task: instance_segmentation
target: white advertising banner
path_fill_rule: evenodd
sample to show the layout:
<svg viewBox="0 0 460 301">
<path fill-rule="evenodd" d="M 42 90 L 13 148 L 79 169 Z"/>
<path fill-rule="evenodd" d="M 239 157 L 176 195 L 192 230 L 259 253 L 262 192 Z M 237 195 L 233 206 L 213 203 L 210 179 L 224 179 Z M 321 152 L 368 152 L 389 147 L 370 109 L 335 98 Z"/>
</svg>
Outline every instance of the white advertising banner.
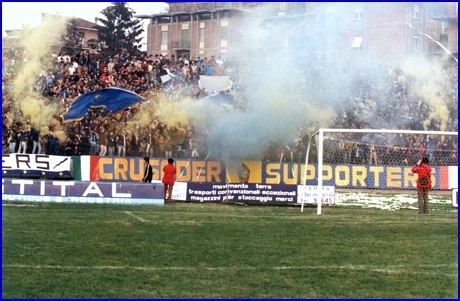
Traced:
<svg viewBox="0 0 460 301">
<path fill-rule="evenodd" d="M 13 154 L 8 154 L 2 155 L 2 170 L 3 174 L 37 174 L 48 175 L 52 174 L 61 175 L 70 175 L 71 165 L 71 156 L 58 156 L 38 154 L 25 154 L 15 153 Z"/>
</svg>

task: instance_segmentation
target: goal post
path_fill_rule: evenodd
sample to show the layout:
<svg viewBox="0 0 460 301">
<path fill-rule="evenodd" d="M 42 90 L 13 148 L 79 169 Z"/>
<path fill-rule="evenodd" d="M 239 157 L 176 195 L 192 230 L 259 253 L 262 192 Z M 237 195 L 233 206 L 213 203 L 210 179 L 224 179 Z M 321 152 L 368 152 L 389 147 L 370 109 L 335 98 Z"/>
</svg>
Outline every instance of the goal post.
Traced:
<svg viewBox="0 0 460 301">
<path fill-rule="evenodd" d="M 309 165 L 316 164 L 315 178 L 319 191 L 325 186 L 333 186 L 335 190 L 335 201 L 333 205 L 322 204 L 320 197 L 317 203 L 317 215 L 322 215 L 322 208 L 376 208 L 392 210 L 407 209 L 417 209 L 418 205 L 417 200 L 416 177 L 411 170 L 415 163 L 424 156 L 429 157 L 432 174 L 433 187 L 429 192 L 429 198 L 434 199 L 432 209 L 439 211 L 441 207 L 448 211 L 456 210 L 451 199 L 452 190 L 458 188 L 458 132 L 401 130 L 371 129 L 339 129 L 321 128 L 310 137 L 307 148 L 305 160 L 305 173 L 303 177 L 303 186 L 307 185 Z M 316 143 L 317 157 L 313 158 L 310 154 Z M 343 201 L 351 195 L 355 197 L 355 202 Z M 302 198 L 301 207 L 301 213 L 304 209 L 304 201 Z M 384 198 L 393 200 L 391 204 Z M 375 200 L 379 197 L 385 201 Z"/>
</svg>

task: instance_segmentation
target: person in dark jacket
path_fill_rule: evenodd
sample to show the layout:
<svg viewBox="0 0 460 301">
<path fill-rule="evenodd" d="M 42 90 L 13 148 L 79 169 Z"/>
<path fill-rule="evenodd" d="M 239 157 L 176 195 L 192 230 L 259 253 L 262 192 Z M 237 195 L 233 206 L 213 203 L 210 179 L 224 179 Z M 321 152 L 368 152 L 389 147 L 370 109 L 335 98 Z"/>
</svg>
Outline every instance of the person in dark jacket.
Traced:
<svg viewBox="0 0 460 301">
<path fill-rule="evenodd" d="M 31 128 L 31 138 L 32 136 L 33 147 L 32 154 L 40 154 L 41 150 L 41 146 L 39 142 L 39 131 L 34 128 Z"/>
<path fill-rule="evenodd" d="M 24 154 L 26 153 L 27 145 L 29 134 L 28 132 L 23 130 L 19 134 L 19 146 L 18 153 L 22 153 L 21 152 Z"/>
<path fill-rule="evenodd" d="M 431 180 L 431 167 L 428 165 L 429 161 L 428 157 L 424 157 L 416 163 L 412 169 L 412 172 L 418 175 L 417 184 L 418 194 L 418 198 L 419 214 L 429 214 L 428 205 L 428 192 L 432 185 Z"/>
<path fill-rule="evenodd" d="M 149 161 L 150 161 L 149 157 L 144 157 L 144 172 L 143 177 L 141 181 L 142 182 L 151 183 L 153 175 L 152 168 Z"/>
</svg>

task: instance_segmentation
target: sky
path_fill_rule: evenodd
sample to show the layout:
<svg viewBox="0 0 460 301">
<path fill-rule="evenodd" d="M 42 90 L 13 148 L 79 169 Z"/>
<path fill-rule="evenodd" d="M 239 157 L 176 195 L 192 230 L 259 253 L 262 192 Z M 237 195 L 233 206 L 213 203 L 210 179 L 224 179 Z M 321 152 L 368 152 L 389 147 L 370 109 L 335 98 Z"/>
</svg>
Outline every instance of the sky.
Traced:
<svg viewBox="0 0 460 301">
<path fill-rule="evenodd" d="M 41 21 L 41 13 L 58 14 L 66 16 L 73 16 L 84 19 L 88 21 L 94 22 L 95 17 L 105 17 L 99 13 L 105 8 L 112 4 L 109 2 L 2 2 L 2 37 L 6 36 L 5 30 L 14 29 L 21 29 L 23 24 L 29 24 L 30 28 L 37 27 Z M 159 13 L 162 8 L 169 7 L 165 2 L 128 2 L 128 6 L 134 10 L 136 14 L 150 14 Z M 148 20 L 141 19 L 144 24 L 143 42 L 142 50 L 145 50 L 146 36 Z"/>
</svg>

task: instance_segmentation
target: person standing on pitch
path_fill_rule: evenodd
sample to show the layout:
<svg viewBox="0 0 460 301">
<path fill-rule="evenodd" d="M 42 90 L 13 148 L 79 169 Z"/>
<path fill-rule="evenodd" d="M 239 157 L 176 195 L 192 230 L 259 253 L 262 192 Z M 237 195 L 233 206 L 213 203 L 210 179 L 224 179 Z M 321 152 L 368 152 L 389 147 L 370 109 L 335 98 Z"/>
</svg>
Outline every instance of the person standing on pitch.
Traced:
<svg viewBox="0 0 460 301">
<path fill-rule="evenodd" d="M 152 171 L 152 167 L 149 162 L 149 157 L 144 157 L 144 172 L 143 177 L 141 181 L 142 182 L 151 183 L 153 174 Z"/>
<path fill-rule="evenodd" d="M 176 168 L 173 164 L 174 160 L 171 158 L 168 159 L 168 163 L 163 169 L 164 175 L 162 181 L 164 185 L 164 199 L 168 201 L 168 203 L 171 202 L 172 192 L 175 180 L 175 174 L 177 173 Z M 168 192 L 168 198 L 166 197 Z"/>
<path fill-rule="evenodd" d="M 431 187 L 431 167 L 428 165 L 429 161 L 428 157 L 424 157 L 416 163 L 411 171 L 416 174 L 418 174 L 417 184 L 418 192 L 418 200 L 419 214 L 429 214 L 428 205 L 428 191 Z"/>
</svg>

